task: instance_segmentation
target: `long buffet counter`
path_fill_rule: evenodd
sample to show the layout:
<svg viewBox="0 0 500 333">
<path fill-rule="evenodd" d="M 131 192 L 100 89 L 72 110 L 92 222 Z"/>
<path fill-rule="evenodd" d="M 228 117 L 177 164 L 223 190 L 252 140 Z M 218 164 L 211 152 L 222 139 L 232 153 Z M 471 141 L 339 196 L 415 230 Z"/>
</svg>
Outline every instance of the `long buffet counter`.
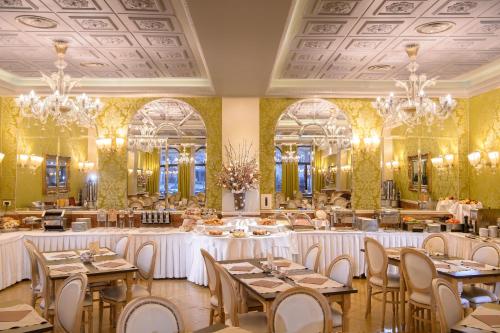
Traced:
<svg viewBox="0 0 500 333">
<path fill-rule="evenodd" d="M 210 252 L 217 260 L 225 260 L 243 258 L 265 257 L 268 252 L 272 251 L 274 255 L 296 260 L 300 262 L 306 251 L 312 244 L 320 242 L 323 249 L 319 268 L 324 271 L 330 261 L 337 256 L 347 254 L 353 258 L 356 277 L 364 274 L 365 260 L 362 252 L 364 236 L 373 237 L 379 241 L 386 247 L 409 246 L 420 246 L 423 240 L 429 234 L 398 231 L 365 232 L 361 231 L 290 231 L 277 233 L 262 237 L 234 238 L 230 236 L 220 237 L 213 237 L 193 232 L 184 232 L 174 228 L 138 228 L 132 229 L 94 228 L 84 232 L 65 231 L 61 232 L 22 231 L 0 234 L 0 290 L 30 277 L 29 259 L 23 245 L 23 239 L 32 240 L 41 251 L 57 251 L 86 248 L 90 241 L 99 241 L 101 247 L 113 248 L 119 238 L 128 234 L 130 238 L 129 259 L 132 259 L 136 250 L 140 244 L 148 240 L 155 240 L 159 247 L 154 277 L 158 279 L 163 278 L 185 278 L 194 283 L 201 285 L 207 285 L 207 279 L 200 251 L 201 247 Z M 477 239 L 471 239 L 459 233 L 443 233 L 448 237 L 450 246 L 450 255 L 468 258 L 472 248 L 481 241 Z"/>
</svg>

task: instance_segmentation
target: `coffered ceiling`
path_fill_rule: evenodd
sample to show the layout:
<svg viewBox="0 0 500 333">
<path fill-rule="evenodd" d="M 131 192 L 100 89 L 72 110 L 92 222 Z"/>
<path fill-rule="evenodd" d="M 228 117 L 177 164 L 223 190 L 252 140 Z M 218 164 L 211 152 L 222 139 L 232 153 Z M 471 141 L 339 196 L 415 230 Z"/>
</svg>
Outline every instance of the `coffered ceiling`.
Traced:
<svg viewBox="0 0 500 333">
<path fill-rule="evenodd" d="M 407 43 L 420 43 L 419 71 L 439 78 L 439 83 L 430 93 L 451 92 L 457 95 L 470 95 L 472 87 L 500 87 L 500 0 L 89 0 L 0 0 L 0 94 L 16 94 L 32 87 L 43 93 L 46 86 L 40 79 L 40 72 L 53 73 L 55 56 L 52 46 L 53 39 L 64 39 L 70 42 L 66 72 L 74 77 L 83 77 L 79 91 L 104 95 L 128 93 L 146 95 L 298 96 L 373 96 L 394 87 L 393 79 L 406 79 L 408 59 L 403 48 Z"/>
<path fill-rule="evenodd" d="M 70 44 L 67 59 L 69 64 L 67 72 L 74 77 L 122 78 L 195 77 L 205 77 L 206 73 L 203 64 L 198 61 L 199 51 L 188 42 L 188 38 L 169 0 L 0 0 L 0 68 L 22 77 L 40 77 L 39 71 L 49 72 L 54 71 L 55 54 L 50 46 L 53 39 L 66 39 Z"/>
</svg>

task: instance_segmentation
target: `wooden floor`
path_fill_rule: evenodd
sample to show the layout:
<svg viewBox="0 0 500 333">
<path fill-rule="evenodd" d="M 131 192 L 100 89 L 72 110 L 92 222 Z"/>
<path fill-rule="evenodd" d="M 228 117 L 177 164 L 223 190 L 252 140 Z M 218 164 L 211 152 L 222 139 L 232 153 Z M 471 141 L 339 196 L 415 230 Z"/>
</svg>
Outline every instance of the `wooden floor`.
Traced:
<svg viewBox="0 0 500 333">
<path fill-rule="evenodd" d="M 182 313 L 185 324 L 188 331 L 199 329 L 208 326 L 209 310 L 209 292 L 207 288 L 199 286 L 183 279 L 177 280 L 166 279 L 164 280 L 155 280 L 153 284 L 153 295 L 161 296 L 167 298 L 176 304 Z M 387 305 L 386 324 L 383 332 L 381 328 L 381 310 L 380 301 L 372 300 L 372 315 L 365 319 L 364 314 L 366 299 L 366 279 L 354 279 L 353 283 L 358 292 L 352 296 L 352 303 L 351 310 L 349 314 L 349 328 L 348 332 L 359 333 L 384 332 L 394 332 L 391 327 L 392 319 L 392 311 Z M 5 301 L 16 300 L 26 303 L 30 303 L 30 293 L 29 282 L 21 282 L 4 290 L 0 291 L 0 303 Z M 115 332 L 109 325 L 109 312 L 105 309 L 103 332 Z M 94 332 L 97 332 L 98 320 L 97 321 L 98 310 L 96 301 L 94 312 Z"/>
</svg>

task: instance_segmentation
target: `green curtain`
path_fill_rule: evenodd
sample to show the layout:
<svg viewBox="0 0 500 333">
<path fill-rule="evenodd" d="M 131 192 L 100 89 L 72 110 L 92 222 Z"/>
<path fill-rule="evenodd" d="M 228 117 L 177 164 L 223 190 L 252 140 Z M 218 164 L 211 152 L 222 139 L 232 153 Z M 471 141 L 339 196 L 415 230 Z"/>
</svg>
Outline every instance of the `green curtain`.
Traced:
<svg viewBox="0 0 500 333">
<path fill-rule="evenodd" d="M 298 162 L 282 162 L 282 191 L 286 199 L 294 199 L 294 193 L 299 191 Z M 296 152 L 296 147 L 292 147 L 287 149 L 288 150 L 283 149 L 283 156 L 287 153 L 285 152 L 291 150 Z"/>
<path fill-rule="evenodd" d="M 313 192 L 320 192 L 321 190 L 324 186 L 324 176 L 322 171 L 323 167 L 323 153 L 318 147 L 314 147 L 314 152 L 313 169 L 314 167 L 312 182 L 313 180 Z"/>
<path fill-rule="evenodd" d="M 179 192 L 181 193 L 181 197 L 184 198 L 188 199 L 191 195 L 192 191 L 191 186 L 191 179 L 193 167 L 193 164 L 189 163 L 190 164 L 179 164 L 179 172 L 178 176 L 179 186 Z M 188 152 L 192 157 L 192 148 L 190 147 L 186 148 L 186 152 Z"/>
<path fill-rule="evenodd" d="M 151 195 L 153 195 L 159 191 L 159 179 L 160 153 L 158 149 L 155 149 L 151 152 L 140 152 L 139 168 L 143 170 L 144 173 L 146 170 L 150 170 L 153 172 L 151 177 L 149 177 L 146 186 L 146 191 Z"/>
</svg>

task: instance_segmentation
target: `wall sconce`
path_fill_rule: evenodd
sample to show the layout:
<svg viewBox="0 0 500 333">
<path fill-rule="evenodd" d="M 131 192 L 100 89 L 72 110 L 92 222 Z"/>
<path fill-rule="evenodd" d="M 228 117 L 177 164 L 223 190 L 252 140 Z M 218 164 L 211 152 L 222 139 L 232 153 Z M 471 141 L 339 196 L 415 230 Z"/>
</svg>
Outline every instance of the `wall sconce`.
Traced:
<svg viewBox="0 0 500 333">
<path fill-rule="evenodd" d="M 44 158 L 40 156 L 23 154 L 19 154 L 21 155 L 18 155 L 18 165 L 23 168 L 28 168 L 32 170 L 33 172 L 39 167 L 40 167 L 43 162 Z"/>
<path fill-rule="evenodd" d="M 96 145 L 99 150 L 113 151 L 117 151 L 123 147 L 125 143 L 125 139 L 121 137 L 100 137 L 96 139 Z"/>
<path fill-rule="evenodd" d="M 380 137 L 373 135 L 374 136 L 363 137 L 362 141 L 361 138 L 357 136 L 353 136 L 352 140 L 351 138 L 351 143 L 353 147 L 357 148 L 361 148 L 363 150 L 373 151 L 377 149 L 377 148 L 380 144 Z"/>
<path fill-rule="evenodd" d="M 80 172 L 87 173 L 92 170 L 94 169 L 95 163 L 90 161 L 80 161 L 82 162 L 78 162 L 78 169 Z"/>
<path fill-rule="evenodd" d="M 438 156 L 430 159 L 433 166 L 439 170 L 448 169 L 449 169 L 453 166 L 454 156 L 453 154 L 447 154 L 443 156 Z"/>
<path fill-rule="evenodd" d="M 485 153 L 487 160 L 483 159 L 482 152 L 478 151 L 474 151 L 468 155 L 468 160 L 472 167 L 476 169 L 476 172 L 484 167 L 491 167 L 492 169 L 496 169 L 499 163 L 500 157 L 500 153 L 497 151 L 492 151 Z"/>
<path fill-rule="evenodd" d="M 5 156 L 5 154 L 0 152 L 0 164 L 2 162 Z"/>
<path fill-rule="evenodd" d="M 344 172 L 350 172 L 351 170 L 351 165 L 349 164 L 347 165 L 342 165 L 341 167 L 341 171 Z"/>
<path fill-rule="evenodd" d="M 386 168 L 393 171 L 398 171 L 400 169 L 400 165 L 399 161 L 395 160 L 391 160 L 391 161 L 386 162 Z"/>
</svg>

